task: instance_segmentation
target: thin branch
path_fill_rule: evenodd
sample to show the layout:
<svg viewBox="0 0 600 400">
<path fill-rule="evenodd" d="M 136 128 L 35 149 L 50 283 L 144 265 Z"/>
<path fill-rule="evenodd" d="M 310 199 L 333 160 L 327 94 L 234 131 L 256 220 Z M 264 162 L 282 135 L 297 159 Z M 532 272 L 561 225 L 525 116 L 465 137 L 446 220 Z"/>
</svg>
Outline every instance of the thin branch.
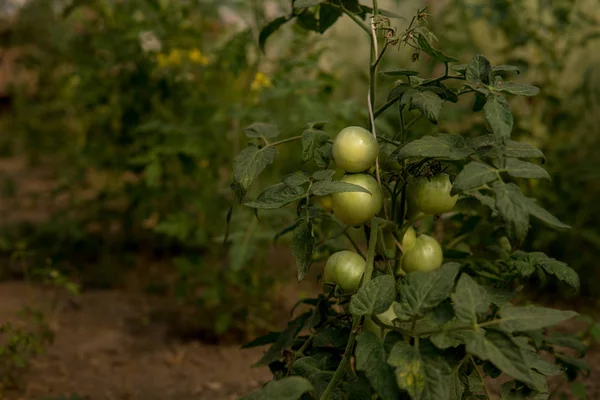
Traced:
<svg viewBox="0 0 600 400">
<path fill-rule="evenodd" d="M 492 400 L 491 394 L 490 393 L 485 383 L 484 375 L 483 375 L 479 369 L 479 368 L 470 354 L 469 358 L 473 365 L 480 379 L 486 395 L 488 399 Z"/>
</svg>

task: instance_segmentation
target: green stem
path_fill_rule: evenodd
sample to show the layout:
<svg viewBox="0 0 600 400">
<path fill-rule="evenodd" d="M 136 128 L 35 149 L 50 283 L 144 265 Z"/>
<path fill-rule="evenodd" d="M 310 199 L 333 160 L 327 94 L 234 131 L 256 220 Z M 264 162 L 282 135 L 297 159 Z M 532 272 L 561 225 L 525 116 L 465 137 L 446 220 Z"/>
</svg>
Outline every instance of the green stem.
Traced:
<svg viewBox="0 0 600 400">
<path fill-rule="evenodd" d="M 281 140 L 276 142 L 270 143 L 266 146 L 264 147 L 271 147 L 275 146 L 289 142 L 301 139 L 303 137 L 301 136 L 295 136 L 293 137 Z"/>
<path fill-rule="evenodd" d="M 486 395 L 488 399 L 492 399 L 491 395 L 485 383 L 484 377 L 476 363 L 471 355 L 469 355 L 469 358 L 475 369 L 480 379 Z"/>
</svg>

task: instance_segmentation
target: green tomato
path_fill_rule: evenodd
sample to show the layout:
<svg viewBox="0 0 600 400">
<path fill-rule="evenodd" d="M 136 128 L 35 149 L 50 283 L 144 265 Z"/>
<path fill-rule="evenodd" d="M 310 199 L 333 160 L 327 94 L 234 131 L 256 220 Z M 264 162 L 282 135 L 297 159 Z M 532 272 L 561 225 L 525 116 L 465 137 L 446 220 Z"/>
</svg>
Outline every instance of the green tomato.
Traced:
<svg viewBox="0 0 600 400">
<path fill-rule="evenodd" d="M 409 185 L 407 189 L 408 204 L 411 211 L 419 211 L 428 214 L 435 215 L 451 211 L 457 202 L 458 195 L 451 196 L 452 186 L 448 174 L 442 173 L 429 178 L 423 176 L 415 179 Z"/>
<path fill-rule="evenodd" d="M 502 249 L 507 252 L 510 253 L 512 252 L 512 247 L 510 241 L 507 236 L 503 236 L 499 238 L 499 244 Z"/>
<path fill-rule="evenodd" d="M 366 266 L 365 260 L 358 254 L 352 251 L 345 250 L 332 254 L 327 261 L 323 273 L 323 281 L 325 282 L 334 283 L 341 287 L 344 292 L 349 293 L 357 290 L 365 270 Z"/>
<path fill-rule="evenodd" d="M 341 181 L 361 186 L 371 193 L 359 192 L 350 192 L 336 193 L 332 194 L 333 206 L 333 210 L 336 217 L 345 224 L 351 226 L 361 225 L 369 222 L 376 215 L 380 212 L 383 204 L 383 195 L 380 187 L 378 183 L 372 176 L 365 174 L 353 174 L 344 176 Z"/>
<path fill-rule="evenodd" d="M 417 237 L 413 248 L 405 253 L 403 257 L 402 266 L 403 270 L 407 273 L 418 271 L 429 272 L 434 270 L 441 266 L 443 261 L 443 253 L 440 245 L 435 239 L 427 235 L 423 234 Z"/>
<path fill-rule="evenodd" d="M 338 133 L 333 143 L 332 151 L 334 160 L 337 167 L 351 173 L 363 172 L 367 170 L 374 164 L 379 152 L 379 147 L 377 141 L 370 132 L 361 127 L 355 126 L 351 126 L 345 128 Z"/>
<path fill-rule="evenodd" d="M 389 259 L 395 257 L 396 253 L 396 241 L 394 235 L 394 228 L 386 227 L 383 231 L 383 245 L 378 243 L 378 249 L 379 253 L 383 255 Z M 403 251 L 406 252 L 413 248 L 416 240 L 416 233 L 413 227 L 409 227 L 406 232 L 403 238 L 401 243 Z"/>
</svg>

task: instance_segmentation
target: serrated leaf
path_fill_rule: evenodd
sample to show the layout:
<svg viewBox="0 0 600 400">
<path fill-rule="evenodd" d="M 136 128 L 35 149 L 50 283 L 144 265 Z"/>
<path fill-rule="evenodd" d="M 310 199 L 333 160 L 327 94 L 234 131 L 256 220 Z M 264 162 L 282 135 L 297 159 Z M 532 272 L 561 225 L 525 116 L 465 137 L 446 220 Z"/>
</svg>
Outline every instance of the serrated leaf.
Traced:
<svg viewBox="0 0 600 400">
<path fill-rule="evenodd" d="M 440 331 L 433 334 L 430 337 L 431 342 L 438 348 L 443 350 L 452 347 L 456 347 L 464 343 L 464 331 L 453 329 L 465 324 L 457 319 L 453 319 L 441 327 Z"/>
<path fill-rule="evenodd" d="M 519 68 L 515 66 L 509 65 L 497 65 L 492 67 L 493 72 L 499 72 L 497 73 L 504 72 L 512 72 L 518 74 L 520 73 Z"/>
<path fill-rule="evenodd" d="M 316 165 L 320 168 L 326 168 L 331 160 L 333 160 L 332 149 L 332 143 L 326 143 L 320 147 L 316 148 L 314 156 L 314 160 Z"/>
<path fill-rule="evenodd" d="M 402 341 L 396 343 L 393 347 L 387 360 L 387 363 L 395 368 L 395 372 L 396 380 L 400 388 L 404 389 L 408 392 L 412 399 L 420 399 L 425 387 L 425 378 L 423 361 L 418 349 Z"/>
<path fill-rule="evenodd" d="M 509 303 L 501 307 L 499 312 L 501 317 L 501 321 L 499 327 L 503 330 L 510 333 L 539 329 L 551 326 L 578 315 L 575 311 L 565 311 L 549 308 L 530 306 L 515 306 Z"/>
<path fill-rule="evenodd" d="M 296 376 L 287 377 L 277 381 L 272 381 L 270 382 L 262 388 L 252 392 L 248 395 L 241 398 L 240 400 L 296 400 L 300 399 L 303 394 L 311 391 L 314 389 L 312 384 L 307 379 Z"/>
<path fill-rule="evenodd" d="M 494 182 L 493 189 L 496 194 L 496 206 L 505 221 L 505 227 L 509 237 L 513 242 L 521 243 L 526 237 L 529 227 L 529 214 L 525 198 L 522 194 L 518 186 L 512 183 L 505 184 L 501 182 Z"/>
<path fill-rule="evenodd" d="M 260 366 L 267 365 L 282 358 L 282 351 L 290 347 L 294 342 L 296 336 L 303 328 L 311 313 L 309 312 L 302 314 L 288 323 L 286 329 L 281 333 L 273 344 L 258 362 L 252 366 Z"/>
<path fill-rule="evenodd" d="M 461 321 L 473 324 L 477 323 L 478 315 L 485 313 L 489 310 L 490 300 L 487 292 L 485 288 L 476 283 L 469 275 L 462 273 L 457 283 L 455 292 L 451 296 L 456 317 Z"/>
<path fill-rule="evenodd" d="M 303 185 L 311 180 L 309 178 L 304 172 L 299 171 L 292 174 L 285 176 L 283 180 L 283 183 L 289 187 L 295 187 Z"/>
<path fill-rule="evenodd" d="M 394 99 L 399 100 L 407 90 L 412 89 L 412 86 L 408 84 L 402 83 L 397 85 L 389 92 L 387 100 L 388 102 L 393 100 Z"/>
<path fill-rule="evenodd" d="M 541 221 L 545 224 L 551 227 L 559 229 L 570 229 L 571 227 L 561 221 L 539 205 L 536 200 L 531 198 L 527 198 L 526 204 L 526 208 L 529 213 L 533 216 Z"/>
<path fill-rule="evenodd" d="M 259 138 L 268 139 L 277 137 L 281 133 L 277 125 L 271 123 L 255 122 L 244 129 L 245 135 L 250 138 Z"/>
<path fill-rule="evenodd" d="M 342 11 L 339 7 L 335 7 L 325 3 L 320 6 L 319 11 L 319 32 L 322 34 L 334 24 L 342 15 Z"/>
<path fill-rule="evenodd" d="M 467 81 L 468 82 L 473 85 L 477 85 L 482 83 L 486 85 L 490 83 L 491 63 L 482 55 L 479 54 L 474 56 L 466 66 L 465 76 Z"/>
<path fill-rule="evenodd" d="M 463 168 L 456 178 L 453 184 L 452 193 L 457 193 L 478 187 L 491 181 L 497 179 L 497 170 L 487 164 L 477 161 L 473 161 L 463 167 Z"/>
<path fill-rule="evenodd" d="M 290 187 L 282 183 L 265 188 L 259 195 L 256 200 L 243 204 L 248 207 L 258 209 L 275 209 L 280 208 L 292 202 L 299 200 L 305 196 L 305 192 L 303 188 L 298 186 Z"/>
<path fill-rule="evenodd" d="M 242 348 L 243 349 L 251 348 L 261 346 L 268 344 L 274 343 L 280 335 L 282 333 L 278 332 L 269 332 L 269 333 L 255 339 L 243 345 Z"/>
<path fill-rule="evenodd" d="M 394 310 L 399 319 L 405 321 L 421 317 L 428 311 L 439 305 L 443 301 L 450 295 L 460 268 L 459 263 L 446 263 L 437 269 L 428 273 L 420 271 L 413 272 L 407 275 L 403 281 L 399 281 L 397 289 L 400 296 L 400 301 L 394 305 Z"/>
<path fill-rule="evenodd" d="M 382 313 L 387 310 L 395 299 L 395 283 L 394 278 L 388 275 L 381 275 L 371 280 L 360 288 L 357 293 L 352 296 L 349 307 L 350 313 L 356 316 L 359 316 Z"/>
<path fill-rule="evenodd" d="M 467 352 L 476 356 L 483 360 L 490 361 L 498 368 L 514 378 L 531 385 L 535 385 L 534 379 L 520 348 L 511 338 L 502 332 L 490 330 L 486 332 L 480 331 L 471 333 L 469 340 L 465 340 Z"/>
<path fill-rule="evenodd" d="M 520 142 L 511 140 L 507 140 L 504 151 L 504 155 L 508 157 L 523 158 L 545 158 L 544 154 L 540 150 L 536 148 L 532 145 L 526 142 Z"/>
<path fill-rule="evenodd" d="M 463 75 L 466 73 L 467 64 L 458 64 L 452 63 L 449 65 L 451 69 L 460 74 Z"/>
<path fill-rule="evenodd" d="M 314 183 L 311 187 L 311 193 L 318 196 L 322 196 L 334 193 L 351 192 L 360 192 L 364 193 L 371 194 L 369 190 L 359 185 L 349 183 L 340 181 L 328 181 L 322 180 Z"/>
<path fill-rule="evenodd" d="M 507 81 L 509 82 L 500 81 L 495 87 L 495 89 L 502 92 L 509 93 L 514 95 L 529 96 L 534 96 L 539 94 L 540 89 L 537 87 L 528 85 L 520 84 L 515 82 Z"/>
<path fill-rule="evenodd" d="M 394 151 L 390 157 L 395 157 L 401 161 L 407 158 L 415 157 L 434 158 L 450 160 L 459 160 L 467 157 L 473 153 L 473 149 L 467 146 L 462 136 L 454 134 L 438 134 L 434 136 L 427 135 L 417 140 L 410 142 Z"/>
<path fill-rule="evenodd" d="M 331 181 L 336 172 L 335 170 L 322 170 L 314 172 L 312 176 L 314 180 L 319 181 Z"/>
<path fill-rule="evenodd" d="M 392 69 L 379 71 L 379 74 L 389 76 L 415 76 L 420 74 L 418 73 L 420 72 L 411 70 L 400 68 L 396 68 Z"/>
<path fill-rule="evenodd" d="M 298 272 L 298 281 L 303 280 L 312 262 L 312 257 L 316 244 L 316 238 L 315 238 L 312 226 L 312 222 L 300 219 L 294 231 L 294 236 L 292 244 L 292 253 L 296 259 L 296 264 Z"/>
<path fill-rule="evenodd" d="M 315 6 L 325 2 L 327 0 L 294 0 L 293 4 L 294 8 L 307 8 Z"/>
<path fill-rule="evenodd" d="M 550 180 L 550 176 L 547 171 L 538 165 L 528 162 L 524 161 L 514 158 L 506 158 L 505 163 L 504 170 L 510 175 L 514 177 L 521 178 L 544 179 Z"/>
<path fill-rule="evenodd" d="M 484 205 L 488 207 L 493 211 L 497 211 L 495 204 L 495 199 L 492 197 L 485 195 L 484 195 L 479 192 L 476 191 L 471 193 L 470 194 Z"/>
<path fill-rule="evenodd" d="M 504 96 L 500 96 L 490 93 L 486 98 L 486 102 L 484 108 L 483 108 L 486 119 L 490 125 L 495 136 L 496 136 L 503 141 L 509 140 L 513 127 L 514 121 L 510 106 L 508 102 Z"/>
<path fill-rule="evenodd" d="M 232 188 L 235 192 L 238 203 L 242 202 L 249 188 L 258 175 L 263 171 L 265 167 L 273 162 L 275 157 L 279 151 L 274 147 L 267 147 L 259 148 L 255 145 L 251 144 L 240 152 L 236 157 L 234 161 L 233 178 Z"/>
<path fill-rule="evenodd" d="M 568 284 L 578 291 L 580 284 L 579 276 L 576 271 L 571 268 L 565 263 L 547 256 L 543 253 L 539 252 L 528 253 L 528 261 L 530 264 L 542 269 L 547 273 L 553 275 L 558 279 Z"/>
<path fill-rule="evenodd" d="M 301 137 L 302 149 L 302 162 L 307 162 L 311 160 L 315 159 L 317 149 L 326 144 L 329 139 L 329 135 L 325 132 L 320 130 L 314 129 L 308 129 L 303 132 Z"/>
<path fill-rule="evenodd" d="M 268 38 L 271 35 L 292 18 L 291 16 L 282 16 L 269 22 L 261 31 L 259 35 L 259 45 L 260 49 L 264 52 L 265 45 Z"/>
<path fill-rule="evenodd" d="M 554 376 L 562 373 L 562 369 L 558 366 L 549 362 L 544 359 L 537 353 L 533 351 L 523 351 L 523 354 L 528 366 L 533 369 L 542 374 L 546 376 Z"/>
<path fill-rule="evenodd" d="M 357 344 L 355 352 L 356 362 L 356 369 L 364 372 L 367 378 L 379 396 L 383 400 L 397 400 L 400 396 L 400 391 L 398 388 L 392 367 L 386 363 L 387 357 L 382 343 L 373 332 L 362 332 L 356 338 Z"/>
<path fill-rule="evenodd" d="M 351 331 L 330 327 L 322 329 L 314 336 L 313 345 L 316 347 L 341 348 L 345 347 L 349 337 Z"/>
<path fill-rule="evenodd" d="M 437 124 L 439 115 L 444 101 L 437 95 L 430 91 L 426 91 L 411 89 L 405 92 L 401 99 L 402 104 L 410 104 L 409 110 L 418 109 L 431 123 Z"/>
<path fill-rule="evenodd" d="M 551 332 L 548 336 L 544 338 L 544 341 L 549 344 L 564 347 L 570 348 L 576 350 L 582 358 L 585 355 L 586 347 L 582 340 L 576 336 L 570 333 L 560 332 Z"/>
<path fill-rule="evenodd" d="M 441 63 L 457 62 L 459 60 L 453 57 L 445 55 L 445 54 L 431 46 L 427 39 L 423 34 L 418 34 L 418 42 L 421 49 L 431 57 L 437 61 Z"/>
</svg>

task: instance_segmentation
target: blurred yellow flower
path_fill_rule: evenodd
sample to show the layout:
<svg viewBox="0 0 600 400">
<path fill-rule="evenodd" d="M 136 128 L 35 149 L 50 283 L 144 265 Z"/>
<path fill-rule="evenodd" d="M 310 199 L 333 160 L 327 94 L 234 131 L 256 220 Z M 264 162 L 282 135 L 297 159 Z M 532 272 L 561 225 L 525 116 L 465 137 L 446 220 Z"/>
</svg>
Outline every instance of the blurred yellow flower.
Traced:
<svg viewBox="0 0 600 400">
<path fill-rule="evenodd" d="M 200 162 L 200 166 L 201 168 L 205 168 L 209 166 L 210 165 L 210 161 L 206 159 L 202 159 Z"/>
<path fill-rule="evenodd" d="M 194 63 L 199 64 L 203 66 L 207 65 L 209 62 L 208 58 L 201 53 L 198 49 L 193 49 L 189 51 L 188 56 L 190 61 Z"/>
<path fill-rule="evenodd" d="M 179 49 L 172 49 L 169 54 L 161 53 L 157 54 L 157 61 L 160 67 L 163 68 L 177 65 L 181 64 L 181 55 Z"/>
<path fill-rule="evenodd" d="M 257 72 L 255 76 L 253 81 L 251 84 L 251 90 L 254 91 L 259 91 L 264 88 L 267 88 L 272 86 L 272 82 L 271 81 L 264 73 L 260 72 Z"/>
</svg>

